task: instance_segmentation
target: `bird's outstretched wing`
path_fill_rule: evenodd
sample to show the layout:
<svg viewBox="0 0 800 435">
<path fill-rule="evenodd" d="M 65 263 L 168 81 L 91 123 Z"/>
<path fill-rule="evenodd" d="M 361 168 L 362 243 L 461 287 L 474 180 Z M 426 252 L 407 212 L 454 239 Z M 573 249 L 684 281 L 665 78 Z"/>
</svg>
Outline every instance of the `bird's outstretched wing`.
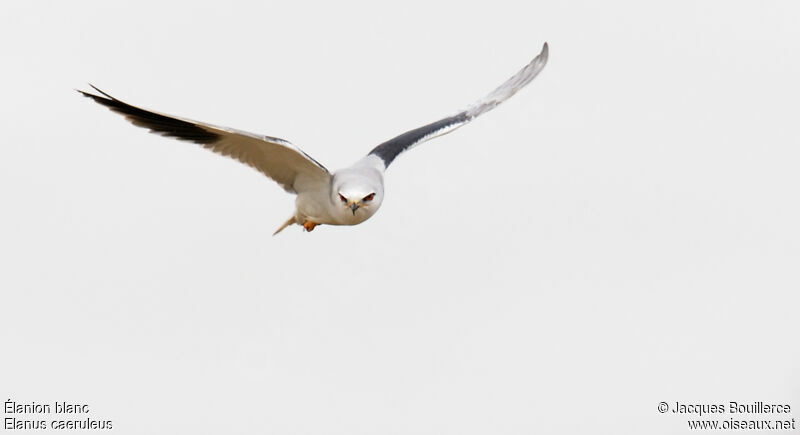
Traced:
<svg viewBox="0 0 800 435">
<path fill-rule="evenodd" d="M 504 83 L 488 95 L 457 114 L 404 133 L 375 147 L 369 154 L 378 156 L 387 168 L 399 154 L 423 142 L 450 132 L 466 124 L 480 115 L 492 109 L 509 98 L 535 78 L 548 61 L 548 44 L 545 43 L 541 51 L 532 61 Z"/>
<path fill-rule="evenodd" d="M 113 111 L 121 114 L 135 125 L 146 128 L 155 133 L 197 143 L 220 154 L 234 158 L 256 169 L 275 181 L 290 193 L 296 193 L 299 185 L 306 183 L 329 183 L 331 175 L 325 167 L 289 142 L 282 139 L 216 126 L 163 114 L 139 108 L 126 103 L 115 98 L 90 84 L 101 96 L 82 91 L 78 92 Z"/>
</svg>

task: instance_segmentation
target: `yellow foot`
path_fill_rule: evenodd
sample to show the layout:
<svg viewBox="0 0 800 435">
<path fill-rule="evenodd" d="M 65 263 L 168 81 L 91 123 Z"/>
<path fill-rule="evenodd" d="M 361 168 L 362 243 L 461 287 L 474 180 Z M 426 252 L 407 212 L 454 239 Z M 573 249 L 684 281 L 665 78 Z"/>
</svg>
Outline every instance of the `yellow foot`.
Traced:
<svg viewBox="0 0 800 435">
<path fill-rule="evenodd" d="M 306 231 L 310 232 L 319 224 L 309 221 L 305 221 L 303 225 Z"/>
</svg>

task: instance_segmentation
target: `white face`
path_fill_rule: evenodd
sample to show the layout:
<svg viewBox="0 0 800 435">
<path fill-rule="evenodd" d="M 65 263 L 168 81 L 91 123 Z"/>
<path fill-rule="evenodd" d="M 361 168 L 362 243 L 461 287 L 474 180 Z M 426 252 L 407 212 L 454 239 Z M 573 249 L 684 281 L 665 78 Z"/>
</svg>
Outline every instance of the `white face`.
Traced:
<svg viewBox="0 0 800 435">
<path fill-rule="evenodd" d="M 383 184 L 382 173 L 374 168 L 366 166 L 347 168 L 336 172 L 332 179 L 331 202 L 337 218 L 341 224 L 354 225 L 362 222 L 369 218 L 379 209 L 383 199 Z"/>
<path fill-rule="evenodd" d="M 375 188 L 371 188 L 367 185 L 359 183 L 344 183 L 333 191 L 334 196 L 333 200 L 340 211 L 340 215 L 345 213 L 347 221 L 357 222 L 361 222 L 372 216 L 378 209 L 382 201 L 382 193 L 381 189 Z"/>
</svg>

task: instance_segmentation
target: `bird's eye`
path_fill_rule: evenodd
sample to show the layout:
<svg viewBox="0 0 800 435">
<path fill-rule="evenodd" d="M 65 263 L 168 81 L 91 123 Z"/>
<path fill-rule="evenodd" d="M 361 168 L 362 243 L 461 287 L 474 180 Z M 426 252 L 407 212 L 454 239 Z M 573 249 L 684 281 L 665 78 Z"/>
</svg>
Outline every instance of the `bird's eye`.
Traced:
<svg viewBox="0 0 800 435">
<path fill-rule="evenodd" d="M 375 194 L 373 193 L 370 194 L 363 198 L 364 201 L 372 201 L 374 198 Z"/>
<path fill-rule="evenodd" d="M 339 194 L 339 197 L 341 201 L 346 203 L 347 201 L 347 199 L 341 194 Z"/>
</svg>

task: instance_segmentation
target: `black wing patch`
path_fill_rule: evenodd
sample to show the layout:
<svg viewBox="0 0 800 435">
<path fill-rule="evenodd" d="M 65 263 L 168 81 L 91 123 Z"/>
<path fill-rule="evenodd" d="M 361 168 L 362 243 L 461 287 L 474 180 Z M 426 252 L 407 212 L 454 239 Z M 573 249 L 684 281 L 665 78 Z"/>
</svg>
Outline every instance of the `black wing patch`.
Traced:
<svg viewBox="0 0 800 435">
<path fill-rule="evenodd" d="M 470 120 L 465 111 L 458 114 L 406 132 L 398 136 L 375 147 L 369 154 L 378 156 L 384 163 L 387 168 L 397 156 L 408 149 L 430 137 L 434 136 L 443 131 L 464 124 Z"/>
<path fill-rule="evenodd" d="M 529 63 L 492 92 L 463 111 L 455 115 L 404 133 L 374 148 L 369 154 L 378 156 L 383 161 L 386 168 L 401 153 L 417 144 L 452 131 L 459 127 L 464 125 L 480 115 L 489 111 L 509 98 L 535 78 L 547 63 L 549 48 L 545 42 L 540 53 Z"/>
<path fill-rule="evenodd" d="M 191 122 L 185 121 L 145 110 L 125 103 L 107 94 L 94 86 L 89 85 L 103 95 L 101 96 L 77 90 L 83 95 L 107 107 L 111 110 L 123 115 L 136 125 L 147 128 L 155 133 L 170 137 L 181 139 L 201 144 L 210 144 L 220 140 L 221 136 Z"/>
</svg>

